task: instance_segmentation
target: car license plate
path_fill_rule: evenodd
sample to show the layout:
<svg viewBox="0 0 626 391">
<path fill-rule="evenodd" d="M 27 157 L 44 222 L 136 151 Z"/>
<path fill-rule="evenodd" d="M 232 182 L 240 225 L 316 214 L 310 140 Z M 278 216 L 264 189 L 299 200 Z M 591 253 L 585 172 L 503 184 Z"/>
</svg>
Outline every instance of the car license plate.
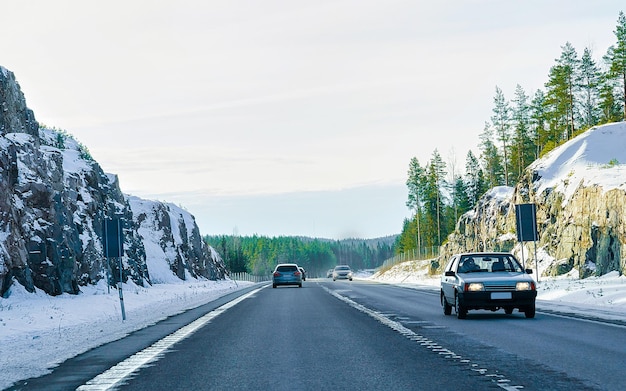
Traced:
<svg viewBox="0 0 626 391">
<path fill-rule="evenodd" d="M 512 293 L 510 292 L 492 292 L 491 295 L 491 299 L 494 300 L 512 299 Z"/>
</svg>

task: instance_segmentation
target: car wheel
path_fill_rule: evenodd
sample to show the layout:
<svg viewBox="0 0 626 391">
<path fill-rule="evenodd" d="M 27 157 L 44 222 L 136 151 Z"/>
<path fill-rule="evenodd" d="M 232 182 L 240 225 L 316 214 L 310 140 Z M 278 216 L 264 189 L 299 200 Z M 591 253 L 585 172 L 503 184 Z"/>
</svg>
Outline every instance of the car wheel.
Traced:
<svg viewBox="0 0 626 391">
<path fill-rule="evenodd" d="M 535 317 L 536 309 L 534 303 L 533 305 L 526 307 L 525 311 L 524 309 L 525 317 L 528 318 L 533 318 Z"/>
<path fill-rule="evenodd" d="M 457 296 L 455 296 L 455 309 L 457 316 L 458 319 L 465 319 L 467 315 L 467 310 L 464 306 L 460 304 L 460 301 L 457 294 Z"/>
<path fill-rule="evenodd" d="M 302 288 L 302 284 L 301 283 L 297 286 L 300 288 Z"/>
<path fill-rule="evenodd" d="M 443 311 L 444 315 L 451 315 L 452 311 L 452 306 L 448 304 L 442 292 L 441 297 L 441 303 L 443 307 Z"/>
<path fill-rule="evenodd" d="M 336 281 L 335 277 L 334 279 L 333 277 L 333 281 Z"/>
<path fill-rule="evenodd" d="M 349 281 L 352 281 L 354 279 L 350 278 Z"/>
<path fill-rule="evenodd" d="M 513 313 L 513 308 L 511 307 L 506 307 L 504 308 L 505 314 L 509 315 Z"/>
<path fill-rule="evenodd" d="M 272 287 L 275 288 L 278 286 L 275 284 L 273 284 Z"/>
</svg>

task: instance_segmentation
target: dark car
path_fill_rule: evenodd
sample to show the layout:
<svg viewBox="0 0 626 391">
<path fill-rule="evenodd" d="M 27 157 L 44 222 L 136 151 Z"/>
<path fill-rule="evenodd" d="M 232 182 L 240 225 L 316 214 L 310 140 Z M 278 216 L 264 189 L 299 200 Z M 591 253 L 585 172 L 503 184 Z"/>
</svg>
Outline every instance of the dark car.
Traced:
<svg viewBox="0 0 626 391">
<path fill-rule="evenodd" d="M 353 276 L 352 271 L 348 265 L 339 265 L 334 268 L 334 269 L 332 277 L 334 281 L 338 279 L 347 279 L 352 282 Z"/>
<path fill-rule="evenodd" d="M 440 296 L 444 314 L 450 315 L 454 306 L 457 317 L 461 319 L 466 318 L 468 311 L 480 309 L 495 311 L 503 308 L 506 314 L 511 314 L 515 308 L 524 313 L 527 318 L 535 318 L 535 302 L 537 294 L 535 281 L 530 275 L 533 269 L 524 269 L 513 254 L 501 252 L 458 253 L 450 258 L 441 277 L 441 291 Z"/>
<path fill-rule="evenodd" d="M 303 267 L 299 267 L 299 269 L 302 274 L 302 280 L 305 281 L 306 281 L 306 272 L 304 268 Z"/>
<path fill-rule="evenodd" d="M 273 275 L 273 282 L 272 287 L 275 288 L 280 285 L 297 285 L 298 287 L 302 287 L 302 280 L 303 282 L 302 273 L 297 264 L 293 263 L 287 263 L 283 264 L 278 264 L 275 268 Z"/>
</svg>

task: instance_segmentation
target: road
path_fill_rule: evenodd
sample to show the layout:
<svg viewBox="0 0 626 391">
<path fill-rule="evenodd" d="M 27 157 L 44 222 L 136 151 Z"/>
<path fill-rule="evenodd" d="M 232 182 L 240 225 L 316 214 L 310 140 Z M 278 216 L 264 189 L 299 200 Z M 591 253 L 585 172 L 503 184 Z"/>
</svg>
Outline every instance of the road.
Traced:
<svg viewBox="0 0 626 391">
<path fill-rule="evenodd" d="M 132 390 L 448 390 L 456 389 L 503 390 L 622 390 L 626 382 L 621 375 L 625 354 L 626 326 L 544 312 L 539 307 L 535 319 L 526 319 L 523 314 L 506 315 L 502 312 L 470 311 L 466 321 L 443 315 L 436 288 L 410 289 L 390 285 L 360 281 L 336 281 L 319 279 L 305 281 L 303 288 L 259 286 L 225 297 L 67 361 L 49 375 L 20 383 L 10 390 L 64 389 L 96 390 L 109 389 Z"/>
</svg>

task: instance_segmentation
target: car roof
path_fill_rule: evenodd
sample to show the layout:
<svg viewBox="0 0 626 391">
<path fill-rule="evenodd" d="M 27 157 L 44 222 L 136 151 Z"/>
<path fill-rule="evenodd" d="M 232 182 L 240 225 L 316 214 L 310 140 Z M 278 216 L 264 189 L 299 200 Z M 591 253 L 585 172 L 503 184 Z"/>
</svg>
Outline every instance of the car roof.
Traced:
<svg viewBox="0 0 626 391">
<path fill-rule="evenodd" d="M 280 263 L 282 264 L 277 264 L 276 267 L 283 266 L 293 266 L 300 267 L 295 263 Z"/>
</svg>

